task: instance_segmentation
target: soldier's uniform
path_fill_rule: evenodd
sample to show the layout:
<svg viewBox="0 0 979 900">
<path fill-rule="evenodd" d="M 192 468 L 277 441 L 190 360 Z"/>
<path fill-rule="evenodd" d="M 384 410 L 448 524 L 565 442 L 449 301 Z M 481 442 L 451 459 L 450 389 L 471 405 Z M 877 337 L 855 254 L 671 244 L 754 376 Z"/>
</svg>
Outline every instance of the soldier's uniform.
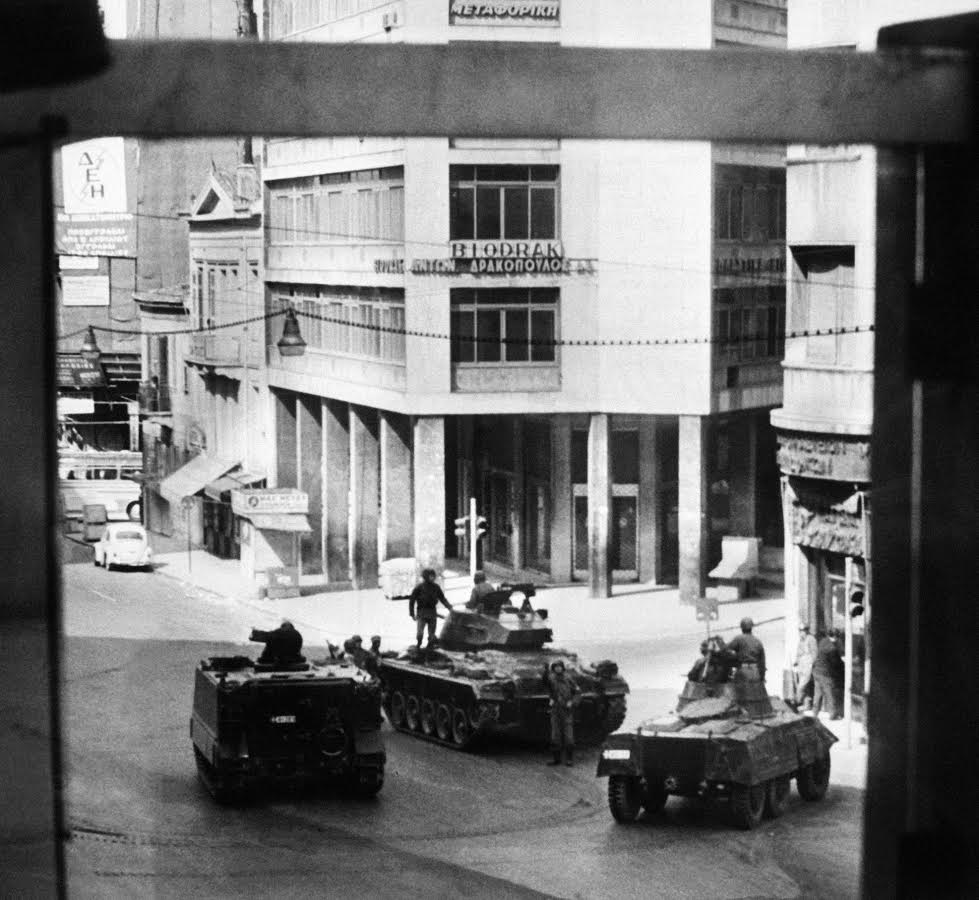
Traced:
<svg viewBox="0 0 979 900">
<path fill-rule="evenodd" d="M 552 663 L 547 674 L 547 685 L 551 700 L 550 710 L 551 730 L 551 746 L 553 758 L 549 765 L 559 765 L 563 752 L 565 765 L 569 766 L 573 764 L 574 735 L 573 730 L 575 701 L 580 691 L 576 683 L 566 675 L 563 662 L 557 661 Z"/>
<path fill-rule="evenodd" d="M 303 642 L 301 634 L 288 622 L 284 622 L 276 630 L 267 631 L 252 630 L 250 640 L 265 643 L 265 647 L 257 662 L 267 665 L 286 666 L 305 662 L 305 658 L 301 653 Z"/>
<path fill-rule="evenodd" d="M 757 678 L 761 681 L 765 681 L 766 669 L 764 646 L 761 641 L 751 633 L 754 624 L 750 618 L 741 619 L 741 627 L 742 633 L 733 638 L 727 645 L 726 649 L 736 655 L 740 678 Z"/>
</svg>

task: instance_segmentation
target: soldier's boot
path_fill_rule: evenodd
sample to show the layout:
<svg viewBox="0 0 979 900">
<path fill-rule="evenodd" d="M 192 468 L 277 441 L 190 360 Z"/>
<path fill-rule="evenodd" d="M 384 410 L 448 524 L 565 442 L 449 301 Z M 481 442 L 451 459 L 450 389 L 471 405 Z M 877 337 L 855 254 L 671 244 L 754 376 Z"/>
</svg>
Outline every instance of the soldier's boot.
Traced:
<svg viewBox="0 0 979 900">
<path fill-rule="evenodd" d="M 560 765 L 561 761 L 561 752 L 558 748 L 552 751 L 552 760 L 548 761 L 547 765 L 551 766 L 555 766 Z"/>
<path fill-rule="evenodd" d="M 565 755 L 564 764 L 569 767 L 573 766 L 573 747 L 565 747 Z"/>
</svg>

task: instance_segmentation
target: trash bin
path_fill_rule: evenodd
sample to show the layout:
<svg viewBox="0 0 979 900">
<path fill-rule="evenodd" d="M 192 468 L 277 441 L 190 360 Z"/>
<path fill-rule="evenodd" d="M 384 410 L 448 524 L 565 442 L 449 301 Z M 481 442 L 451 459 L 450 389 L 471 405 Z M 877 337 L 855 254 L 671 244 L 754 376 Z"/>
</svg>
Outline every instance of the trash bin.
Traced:
<svg viewBox="0 0 979 900">
<path fill-rule="evenodd" d="M 103 536 L 108 519 L 106 506 L 102 504 L 86 504 L 83 508 L 83 515 L 82 519 L 84 540 L 90 542 L 98 541 Z"/>
<path fill-rule="evenodd" d="M 267 599 L 280 599 L 300 596 L 299 568 L 296 566 L 267 568 L 266 573 L 267 579 L 266 594 Z"/>
</svg>

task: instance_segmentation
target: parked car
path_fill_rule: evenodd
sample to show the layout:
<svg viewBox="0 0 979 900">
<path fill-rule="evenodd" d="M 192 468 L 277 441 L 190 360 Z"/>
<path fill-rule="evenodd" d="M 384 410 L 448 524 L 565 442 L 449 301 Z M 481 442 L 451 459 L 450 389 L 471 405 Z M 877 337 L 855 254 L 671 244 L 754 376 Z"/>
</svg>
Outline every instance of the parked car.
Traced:
<svg viewBox="0 0 979 900">
<path fill-rule="evenodd" d="M 105 528 L 103 535 L 94 545 L 94 565 L 104 566 L 111 570 L 117 566 L 145 568 L 148 572 L 151 568 L 151 553 L 145 528 L 137 523 L 110 522 Z"/>
</svg>

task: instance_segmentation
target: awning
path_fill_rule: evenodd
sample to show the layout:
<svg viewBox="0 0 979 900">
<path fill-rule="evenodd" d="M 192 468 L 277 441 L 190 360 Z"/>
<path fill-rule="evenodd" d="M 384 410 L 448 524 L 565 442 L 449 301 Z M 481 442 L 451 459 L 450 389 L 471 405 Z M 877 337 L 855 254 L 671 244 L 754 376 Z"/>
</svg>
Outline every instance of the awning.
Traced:
<svg viewBox="0 0 979 900">
<path fill-rule="evenodd" d="M 313 530 L 309 522 L 307 515 L 299 513 L 256 513 L 247 517 L 251 522 L 253 526 L 259 529 L 298 533 L 309 533 Z"/>
<path fill-rule="evenodd" d="M 250 487 L 265 479 L 264 475 L 246 472 L 235 472 L 225 475 L 205 485 L 204 490 L 205 495 L 215 500 L 221 500 L 223 494 L 235 489 Z"/>
<path fill-rule="evenodd" d="M 171 504 L 179 504 L 183 497 L 195 495 L 209 483 L 241 464 L 237 461 L 199 455 L 165 478 L 160 485 L 160 494 Z"/>
</svg>

